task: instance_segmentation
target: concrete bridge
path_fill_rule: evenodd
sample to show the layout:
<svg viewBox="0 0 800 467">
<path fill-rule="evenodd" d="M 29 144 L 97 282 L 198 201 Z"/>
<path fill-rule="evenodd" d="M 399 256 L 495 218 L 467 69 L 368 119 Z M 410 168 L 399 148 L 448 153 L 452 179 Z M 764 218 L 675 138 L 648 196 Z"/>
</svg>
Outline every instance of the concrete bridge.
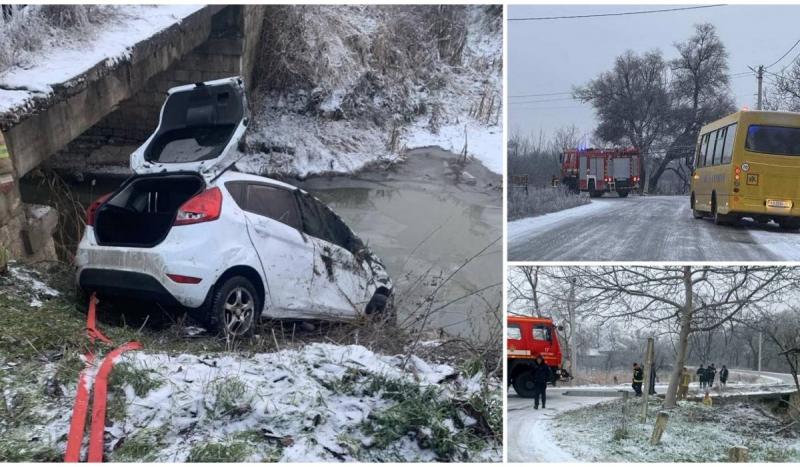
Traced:
<svg viewBox="0 0 800 467">
<path fill-rule="evenodd" d="M 199 9 L 179 22 L 134 45 L 128 57 L 115 63 L 101 62 L 66 82 L 54 85 L 52 94 L 35 98 L 0 115 L 0 244 L 11 258 L 30 261 L 56 258 L 52 236 L 58 216 L 52 208 L 25 205 L 21 199 L 18 180 L 47 160 L 72 161 L 80 166 L 124 159 L 156 128 L 160 108 L 168 88 L 178 85 L 236 75 L 243 76 L 248 87 L 254 82 L 253 72 L 265 11 L 264 5 L 209 5 Z M 3 139 L 6 147 L 4 156 Z"/>
</svg>

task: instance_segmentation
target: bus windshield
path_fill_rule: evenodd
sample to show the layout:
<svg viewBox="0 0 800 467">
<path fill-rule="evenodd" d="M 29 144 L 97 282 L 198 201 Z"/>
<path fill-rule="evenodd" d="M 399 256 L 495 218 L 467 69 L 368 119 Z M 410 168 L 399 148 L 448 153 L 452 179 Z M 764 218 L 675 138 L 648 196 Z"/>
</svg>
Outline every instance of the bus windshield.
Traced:
<svg viewBox="0 0 800 467">
<path fill-rule="evenodd" d="M 762 125 L 750 125 L 748 129 L 745 147 L 748 151 L 780 155 L 788 155 L 795 156 L 800 155 L 800 128 L 796 128 Z"/>
</svg>

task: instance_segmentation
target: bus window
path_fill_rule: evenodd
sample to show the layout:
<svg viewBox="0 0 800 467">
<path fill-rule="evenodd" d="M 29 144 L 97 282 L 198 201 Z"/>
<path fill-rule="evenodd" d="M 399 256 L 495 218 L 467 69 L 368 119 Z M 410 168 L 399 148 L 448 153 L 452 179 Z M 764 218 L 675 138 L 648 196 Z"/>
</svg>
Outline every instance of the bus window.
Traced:
<svg viewBox="0 0 800 467">
<path fill-rule="evenodd" d="M 550 329 L 549 327 L 540 325 L 538 325 L 533 328 L 533 339 L 543 341 L 551 341 Z"/>
<path fill-rule="evenodd" d="M 721 163 L 722 159 L 724 140 L 725 142 L 725 135 L 727 128 L 722 128 L 717 130 L 717 134 L 715 148 L 713 156 L 713 164 L 716 165 Z"/>
<path fill-rule="evenodd" d="M 713 160 L 714 148 L 717 137 L 718 129 L 709 133 L 709 140 L 707 149 L 705 155 L 705 159 L 704 166 L 709 166 L 713 165 Z"/>
<path fill-rule="evenodd" d="M 710 134 L 706 133 L 708 134 L 703 135 L 701 139 L 701 143 L 697 159 L 696 167 L 701 167 L 705 166 L 704 161 L 708 146 L 709 138 Z"/>
<path fill-rule="evenodd" d="M 780 155 L 800 155 L 800 128 L 795 128 L 761 125 L 750 125 L 748 129 L 745 147 L 748 151 Z"/>
<path fill-rule="evenodd" d="M 521 330 L 519 325 L 513 324 L 509 324 L 507 328 L 507 339 L 515 340 L 519 340 L 522 338 L 521 335 Z"/>
<path fill-rule="evenodd" d="M 731 161 L 737 125 L 736 123 L 735 123 L 727 127 L 723 153 L 722 158 L 722 164 L 729 164 Z"/>
</svg>

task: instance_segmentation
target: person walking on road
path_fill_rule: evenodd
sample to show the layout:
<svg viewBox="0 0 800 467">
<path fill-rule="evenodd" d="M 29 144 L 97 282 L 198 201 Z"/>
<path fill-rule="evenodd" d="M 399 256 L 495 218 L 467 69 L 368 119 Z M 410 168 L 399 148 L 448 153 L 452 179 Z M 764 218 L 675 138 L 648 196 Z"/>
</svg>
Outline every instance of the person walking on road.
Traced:
<svg viewBox="0 0 800 467">
<path fill-rule="evenodd" d="M 633 363 L 633 370 L 632 387 L 637 397 L 642 396 L 643 377 L 643 371 L 641 367 L 640 367 L 638 363 Z"/>
<path fill-rule="evenodd" d="M 700 386 L 701 390 L 705 388 L 707 384 L 706 373 L 707 375 L 706 370 L 703 366 L 702 364 L 701 364 L 696 372 Z"/>
<path fill-rule="evenodd" d="M 677 396 L 678 400 L 681 400 L 686 398 L 688 394 L 688 391 L 691 380 L 691 375 L 687 368 L 684 366 L 680 376 L 679 384 L 679 388 Z"/>
<path fill-rule="evenodd" d="M 534 409 L 538 410 L 540 399 L 541 399 L 542 410 L 546 408 L 546 391 L 548 382 L 551 380 L 552 375 L 550 369 L 544 361 L 543 357 L 540 355 L 535 358 L 536 365 L 533 370 L 534 398 Z"/>
<path fill-rule="evenodd" d="M 713 389 L 715 377 L 716 377 L 716 368 L 714 364 L 713 363 L 706 369 L 707 375 L 707 381 L 708 387 Z"/>
<path fill-rule="evenodd" d="M 729 375 L 729 371 L 726 366 L 727 365 L 723 365 L 721 370 L 720 373 L 720 379 L 721 387 L 725 389 L 726 385 Z"/>
</svg>

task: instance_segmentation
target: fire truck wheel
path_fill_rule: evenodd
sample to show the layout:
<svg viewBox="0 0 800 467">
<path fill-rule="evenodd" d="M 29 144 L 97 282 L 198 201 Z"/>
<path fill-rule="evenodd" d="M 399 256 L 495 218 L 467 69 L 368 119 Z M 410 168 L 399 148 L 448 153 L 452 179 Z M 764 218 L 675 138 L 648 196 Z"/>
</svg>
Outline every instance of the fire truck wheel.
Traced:
<svg viewBox="0 0 800 467">
<path fill-rule="evenodd" d="M 602 192 L 598 191 L 590 191 L 590 197 L 593 198 L 598 198 L 602 196 Z"/>
<path fill-rule="evenodd" d="M 517 394 L 521 397 L 526 398 L 530 398 L 534 397 L 534 388 L 533 375 L 531 371 L 523 371 L 514 377 L 513 382 L 513 386 Z"/>
<path fill-rule="evenodd" d="M 629 192 L 626 190 L 618 190 L 617 193 L 620 198 L 624 198 L 628 196 Z"/>
</svg>

